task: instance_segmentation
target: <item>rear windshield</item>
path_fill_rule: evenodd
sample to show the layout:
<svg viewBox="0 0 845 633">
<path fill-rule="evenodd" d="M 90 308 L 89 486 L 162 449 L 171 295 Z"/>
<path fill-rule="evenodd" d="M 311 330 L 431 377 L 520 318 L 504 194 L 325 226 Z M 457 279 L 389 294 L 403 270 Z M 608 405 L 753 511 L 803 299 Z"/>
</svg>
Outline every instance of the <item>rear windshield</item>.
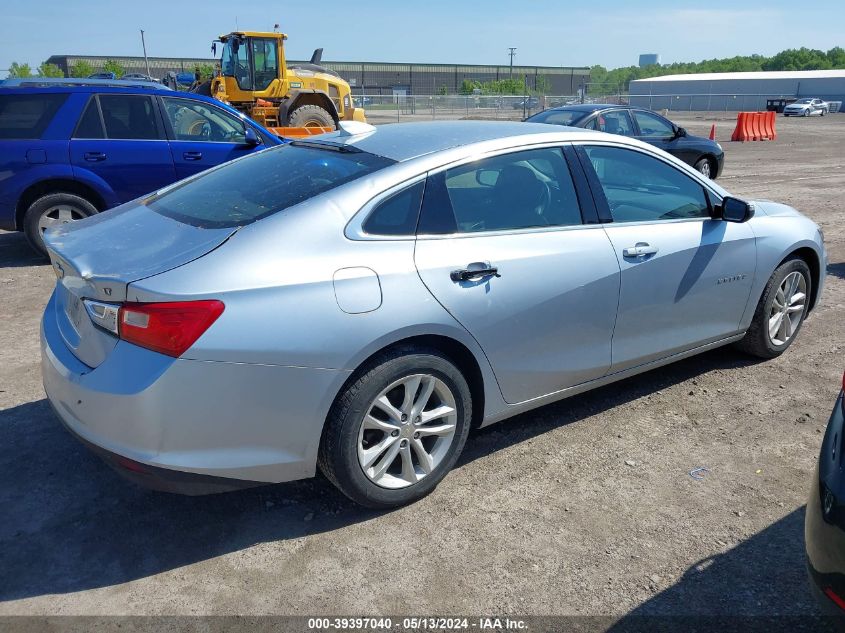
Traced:
<svg viewBox="0 0 845 633">
<path fill-rule="evenodd" d="M 68 94 L 8 94 L 0 95 L 0 139 L 39 139 L 51 121 L 55 113 L 66 99 Z"/>
<path fill-rule="evenodd" d="M 260 152 L 211 171 L 150 199 L 146 204 L 151 210 L 184 223 L 206 228 L 227 228 L 249 224 L 322 193 L 388 166 L 396 162 L 386 158 L 352 149 L 341 151 L 300 143 L 293 143 Z"/>
<path fill-rule="evenodd" d="M 573 124 L 586 116 L 590 112 L 571 110 L 548 110 L 537 114 L 527 119 L 527 122 L 553 124 L 568 126 Z"/>
</svg>

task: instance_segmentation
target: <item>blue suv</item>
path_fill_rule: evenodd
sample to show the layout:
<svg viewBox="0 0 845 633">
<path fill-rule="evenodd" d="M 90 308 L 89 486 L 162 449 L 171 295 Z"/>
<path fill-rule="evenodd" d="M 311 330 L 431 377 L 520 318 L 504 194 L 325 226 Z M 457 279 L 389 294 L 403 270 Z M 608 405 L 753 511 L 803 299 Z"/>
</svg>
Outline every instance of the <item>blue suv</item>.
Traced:
<svg viewBox="0 0 845 633">
<path fill-rule="evenodd" d="M 215 99 L 191 93 L 176 92 L 161 86 L 105 82 L 92 85 L 70 85 L 54 84 L 13 87 L 0 86 L 0 229 L 24 231 L 31 245 L 45 255 L 42 234 L 49 227 L 90 216 L 237 157 L 285 142 L 247 117 Z"/>
</svg>

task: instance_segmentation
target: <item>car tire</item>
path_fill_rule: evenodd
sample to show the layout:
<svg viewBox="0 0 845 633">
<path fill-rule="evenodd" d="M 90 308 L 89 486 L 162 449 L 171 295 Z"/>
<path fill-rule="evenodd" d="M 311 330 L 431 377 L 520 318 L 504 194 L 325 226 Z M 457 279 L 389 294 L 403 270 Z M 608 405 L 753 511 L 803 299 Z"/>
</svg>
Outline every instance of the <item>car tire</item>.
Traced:
<svg viewBox="0 0 845 633">
<path fill-rule="evenodd" d="M 807 263 L 802 259 L 795 257 L 785 261 L 773 273 L 768 281 L 756 308 L 751 324 L 744 337 L 735 345 L 741 350 L 751 355 L 766 359 L 774 358 L 782 354 L 790 346 L 797 336 L 808 312 L 812 293 L 812 277 Z M 796 289 L 783 292 L 788 280 L 796 280 Z M 769 326 L 775 327 L 779 325 L 784 329 L 777 328 L 773 335 Z M 780 321 L 774 321 L 780 315 Z"/>
<path fill-rule="evenodd" d="M 466 380 L 454 363 L 439 350 L 419 347 L 404 347 L 391 350 L 376 358 L 353 377 L 337 398 L 327 418 L 318 453 L 318 466 L 325 476 L 350 499 L 363 506 L 375 509 L 393 508 L 413 502 L 430 493 L 451 469 L 461 453 L 471 425 L 472 397 Z M 422 416 L 450 409 L 454 412 L 426 420 Z M 393 408 L 393 415 L 382 408 L 385 399 Z"/>
<path fill-rule="evenodd" d="M 705 157 L 701 157 L 694 165 L 694 169 L 709 179 L 713 179 L 717 168 L 711 158 Z"/>
<path fill-rule="evenodd" d="M 33 202 L 26 211 L 23 220 L 23 229 L 30 246 L 45 258 L 47 253 L 43 238 L 43 232 L 49 228 L 85 218 L 98 213 L 97 208 L 86 199 L 78 195 L 65 192 L 57 192 L 42 196 Z"/>
<path fill-rule="evenodd" d="M 334 129 L 336 127 L 334 119 L 328 111 L 317 105 L 304 105 L 295 109 L 289 116 L 289 125 L 292 127 L 329 127 Z"/>
<path fill-rule="evenodd" d="M 806 117 L 810 116 L 808 115 L 810 114 L 809 109 L 805 109 L 802 114 L 802 116 Z"/>
<path fill-rule="evenodd" d="M 822 109 L 820 113 L 820 116 L 824 117 L 826 115 L 827 111 L 824 109 Z"/>
</svg>

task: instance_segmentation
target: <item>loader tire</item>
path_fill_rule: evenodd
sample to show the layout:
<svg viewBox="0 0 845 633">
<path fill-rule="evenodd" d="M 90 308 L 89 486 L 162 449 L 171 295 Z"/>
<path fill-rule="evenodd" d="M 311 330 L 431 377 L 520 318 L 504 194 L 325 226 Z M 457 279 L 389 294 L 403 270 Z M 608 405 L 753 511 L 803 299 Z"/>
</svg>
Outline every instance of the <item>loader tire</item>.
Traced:
<svg viewBox="0 0 845 633">
<path fill-rule="evenodd" d="M 336 128 L 335 120 L 329 112 L 323 108 L 317 105 L 303 105 L 296 108 L 289 116 L 289 125 L 292 127 L 325 127 Z"/>
</svg>

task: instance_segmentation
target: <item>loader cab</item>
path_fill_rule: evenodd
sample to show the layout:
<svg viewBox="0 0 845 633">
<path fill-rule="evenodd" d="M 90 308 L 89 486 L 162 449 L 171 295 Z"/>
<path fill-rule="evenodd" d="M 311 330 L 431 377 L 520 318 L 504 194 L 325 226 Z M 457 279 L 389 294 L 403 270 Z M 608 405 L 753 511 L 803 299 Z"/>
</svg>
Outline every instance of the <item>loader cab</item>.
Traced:
<svg viewBox="0 0 845 633">
<path fill-rule="evenodd" d="M 220 73 L 225 85 L 225 91 L 231 101 L 236 102 L 253 101 L 255 97 L 272 97 L 284 91 L 278 83 L 274 86 L 272 82 L 283 80 L 285 65 L 282 43 L 285 37 L 282 33 L 271 36 L 255 36 L 244 33 L 232 33 L 221 37 L 212 44 L 212 50 L 215 54 L 218 42 L 223 46 L 220 61 Z"/>
</svg>

